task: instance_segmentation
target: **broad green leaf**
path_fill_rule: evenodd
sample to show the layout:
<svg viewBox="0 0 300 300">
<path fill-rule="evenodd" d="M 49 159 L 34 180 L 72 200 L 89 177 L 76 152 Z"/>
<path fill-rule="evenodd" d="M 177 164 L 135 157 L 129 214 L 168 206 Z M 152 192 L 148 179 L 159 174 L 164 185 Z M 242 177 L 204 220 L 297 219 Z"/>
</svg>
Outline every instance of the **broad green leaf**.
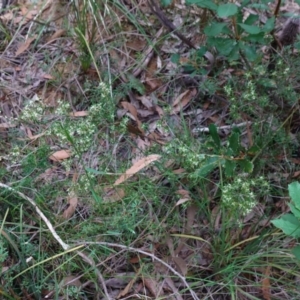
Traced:
<svg viewBox="0 0 300 300">
<path fill-rule="evenodd" d="M 163 7 L 164 5 L 165 7 L 170 5 L 172 2 L 172 0 L 160 0 L 160 1 Z"/>
<path fill-rule="evenodd" d="M 228 4 L 224 4 L 220 5 L 217 9 L 217 12 L 218 16 L 222 18 L 226 18 L 230 16 L 236 15 L 238 11 L 238 6 L 232 3 L 226 3 Z"/>
<path fill-rule="evenodd" d="M 189 5 L 194 4 L 202 8 L 206 8 L 211 10 L 216 11 L 218 7 L 213 1 L 209 0 L 186 0 L 186 4 Z"/>
<path fill-rule="evenodd" d="M 233 132 L 230 136 L 228 140 L 229 140 L 229 147 L 233 150 L 233 154 L 236 155 L 238 154 L 240 147 L 240 138 L 239 140 L 240 136 L 239 133 L 235 132 Z"/>
<path fill-rule="evenodd" d="M 219 52 L 221 55 L 228 56 L 233 50 L 236 47 L 237 43 L 234 39 L 227 38 L 213 37 L 208 37 L 207 42 L 208 45 L 214 47 L 216 47 Z"/>
<path fill-rule="evenodd" d="M 291 214 L 287 214 L 278 219 L 272 220 L 271 223 L 272 223 L 278 228 L 282 230 L 285 234 L 296 238 L 300 237 L 300 222 L 296 217 Z"/>
<path fill-rule="evenodd" d="M 204 32 L 207 36 L 216 36 L 220 34 L 225 26 L 226 26 L 226 23 L 213 23 L 209 25 L 210 26 L 205 27 Z"/>
<path fill-rule="evenodd" d="M 292 252 L 293 256 L 294 254 L 295 256 L 299 261 L 300 259 L 300 246 L 297 246 L 293 248 L 291 252 Z"/>
<path fill-rule="evenodd" d="M 240 42 L 240 45 L 241 49 L 244 53 L 244 54 L 249 61 L 255 61 L 258 57 L 258 53 L 257 55 L 256 48 L 254 46 Z"/>
<path fill-rule="evenodd" d="M 196 170 L 194 174 L 198 177 L 205 177 L 217 167 L 219 166 L 220 161 L 220 157 L 218 156 L 211 156 L 213 157 L 208 157 L 202 162 L 202 166 L 198 169 Z"/>
<path fill-rule="evenodd" d="M 171 56 L 171 62 L 175 64 L 178 64 L 180 59 L 180 55 L 177 53 L 173 54 Z"/>
<path fill-rule="evenodd" d="M 295 181 L 288 185 L 289 194 L 293 202 L 298 209 L 300 209 L 300 186 L 299 182 Z"/>
<path fill-rule="evenodd" d="M 255 14 L 250 14 L 244 22 L 244 24 L 249 25 L 253 25 L 259 18 L 259 16 Z"/>
<path fill-rule="evenodd" d="M 215 125 L 216 124 L 210 124 L 209 127 L 209 132 L 214 142 L 217 149 L 220 149 L 221 145 L 221 141 L 218 133 L 217 128 Z"/>
<path fill-rule="evenodd" d="M 294 45 L 294 48 L 298 50 L 300 49 L 300 42 L 296 42 Z"/>
<path fill-rule="evenodd" d="M 240 57 L 239 48 L 240 50 L 239 44 L 236 44 L 231 50 L 227 57 L 229 61 L 231 61 L 238 60 Z"/>
<path fill-rule="evenodd" d="M 249 33 L 250 34 L 257 34 L 261 32 L 262 31 L 260 27 L 253 25 L 249 25 L 242 23 L 238 23 L 239 26 L 245 30 L 245 32 Z"/>
<path fill-rule="evenodd" d="M 196 49 L 196 53 L 197 57 L 202 58 L 200 57 L 204 57 L 202 56 L 207 52 L 207 48 L 204 46 L 200 47 L 197 51 Z"/>
<path fill-rule="evenodd" d="M 270 18 L 266 21 L 266 22 L 262 29 L 265 32 L 270 32 L 274 29 L 275 23 L 275 18 L 274 16 Z"/>
<path fill-rule="evenodd" d="M 294 215 L 294 216 L 300 220 L 300 211 L 296 206 L 291 203 L 289 203 L 289 208 L 290 206 L 291 211 Z"/>
<path fill-rule="evenodd" d="M 253 163 L 246 159 L 238 161 L 237 161 L 239 165 L 244 172 L 251 173 L 253 170 Z"/>
<path fill-rule="evenodd" d="M 269 9 L 268 5 L 256 3 L 249 5 L 249 8 L 255 8 L 259 10 L 264 11 L 269 10 Z"/>
<path fill-rule="evenodd" d="M 236 162 L 232 160 L 228 160 L 228 158 L 225 162 L 225 173 L 226 177 L 232 177 L 234 176 L 234 172 L 236 168 Z"/>
<path fill-rule="evenodd" d="M 248 5 L 251 1 L 252 0 L 243 0 L 241 3 L 241 8 L 242 8 Z"/>
<path fill-rule="evenodd" d="M 249 35 L 242 38 L 243 41 L 247 41 L 255 43 L 265 44 L 266 42 L 265 37 L 265 33 L 263 32 L 261 32 L 257 34 L 249 34 Z"/>
</svg>

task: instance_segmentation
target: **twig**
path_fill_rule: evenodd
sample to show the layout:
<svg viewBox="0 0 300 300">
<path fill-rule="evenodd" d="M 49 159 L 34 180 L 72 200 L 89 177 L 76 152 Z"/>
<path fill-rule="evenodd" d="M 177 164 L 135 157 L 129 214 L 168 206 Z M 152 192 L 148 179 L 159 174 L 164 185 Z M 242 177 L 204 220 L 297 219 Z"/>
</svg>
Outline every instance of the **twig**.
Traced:
<svg viewBox="0 0 300 300">
<path fill-rule="evenodd" d="M 113 243 L 103 242 L 84 242 L 85 245 L 101 245 L 111 247 L 121 248 L 122 249 L 140 253 L 147 256 L 151 257 L 152 259 L 157 261 L 169 269 L 172 273 L 180 278 L 189 291 L 194 300 L 200 300 L 197 296 L 196 294 L 189 285 L 184 277 L 173 268 L 165 262 L 157 257 L 151 253 L 142 250 L 127 246 Z"/>
<path fill-rule="evenodd" d="M 9 186 L 2 183 L 0 183 L 0 187 L 10 190 L 17 194 L 22 198 L 27 201 L 31 203 L 31 204 L 35 209 L 36 211 L 46 224 L 50 231 L 53 236 L 62 247 L 65 250 L 67 250 L 71 248 L 68 244 L 64 243 L 57 233 L 56 232 L 54 228 L 50 222 L 37 205 L 34 200 L 28 197 L 22 193 Z"/>
<path fill-rule="evenodd" d="M 217 130 L 221 130 L 230 129 L 237 127 L 242 127 L 253 123 L 251 122 L 247 122 L 249 121 L 245 122 L 244 122 L 237 124 L 228 125 L 217 127 Z M 198 127 L 193 129 L 193 133 L 204 132 L 209 132 L 209 128 L 207 127 L 202 127 L 200 128 Z"/>
</svg>

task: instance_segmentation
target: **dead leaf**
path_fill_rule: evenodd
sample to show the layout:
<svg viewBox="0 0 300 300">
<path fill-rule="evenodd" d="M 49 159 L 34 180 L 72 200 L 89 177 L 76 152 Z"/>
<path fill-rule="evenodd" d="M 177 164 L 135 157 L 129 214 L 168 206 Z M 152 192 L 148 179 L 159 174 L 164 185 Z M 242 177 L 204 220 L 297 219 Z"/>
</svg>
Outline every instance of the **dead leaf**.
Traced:
<svg viewBox="0 0 300 300">
<path fill-rule="evenodd" d="M 118 294 L 117 299 L 118 299 L 125 296 L 129 293 L 133 286 L 133 285 L 136 281 L 141 272 L 142 268 L 139 268 L 133 279 L 131 280 L 130 281 L 124 289 L 125 290 L 123 290 Z"/>
<path fill-rule="evenodd" d="M 37 37 L 37 35 L 32 36 L 34 37 L 29 38 L 24 42 L 26 43 L 21 44 L 16 52 L 16 56 L 20 55 L 21 54 L 27 50 L 31 44 Z"/>
<path fill-rule="evenodd" d="M 48 158 L 54 161 L 59 161 L 69 158 L 71 155 L 71 150 L 60 150 L 55 152 Z"/>
<path fill-rule="evenodd" d="M 71 117 L 83 117 L 88 115 L 88 111 L 75 111 L 77 112 L 73 112 L 69 114 Z"/>
<path fill-rule="evenodd" d="M 162 296 L 162 291 L 163 293 L 162 289 L 159 288 L 159 283 L 153 278 L 147 277 L 143 277 L 142 279 L 144 284 L 148 289 L 150 292 L 155 298 L 156 299 Z M 158 291 L 161 291 L 159 294 L 158 296 Z"/>
<path fill-rule="evenodd" d="M 52 75 L 48 74 L 44 74 L 43 77 L 45 79 L 53 80 L 54 78 Z"/>
<path fill-rule="evenodd" d="M 49 42 L 58 38 L 64 35 L 66 31 L 67 30 L 61 29 L 58 30 L 50 37 L 49 38 L 47 41 L 48 44 Z"/>
<path fill-rule="evenodd" d="M 150 164 L 151 163 L 159 159 L 160 159 L 161 156 L 159 155 L 153 154 L 139 160 L 133 164 L 134 165 L 130 168 L 116 180 L 114 184 L 115 186 L 120 184 L 122 183 L 131 177 L 139 171 Z"/>
<path fill-rule="evenodd" d="M 111 203 L 116 202 L 122 200 L 125 196 L 126 194 L 124 190 L 125 189 L 119 188 L 106 187 L 105 189 L 104 187 L 105 194 L 103 197 L 103 201 L 107 203 L 107 202 Z"/>
<path fill-rule="evenodd" d="M 187 274 L 187 266 L 184 260 L 180 257 L 172 257 L 172 258 L 181 274 L 184 276 Z"/>
<path fill-rule="evenodd" d="M 176 114 L 184 109 L 193 98 L 196 95 L 197 91 L 196 89 L 190 89 L 192 90 L 188 90 L 183 93 L 177 98 L 173 104 L 173 108 L 170 114 L 172 114 L 170 115 Z"/>
<path fill-rule="evenodd" d="M 133 117 L 134 119 L 137 123 L 139 129 L 144 135 L 144 131 L 141 126 L 142 124 L 138 117 L 137 112 L 137 110 L 131 103 L 124 101 L 120 103 L 122 104 L 120 105 L 122 105 L 124 109 L 128 110 Z"/>
<path fill-rule="evenodd" d="M 271 289 L 270 280 L 270 272 L 271 268 L 272 267 L 268 266 L 265 271 L 263 275 L 264 275 L 264 278 L 262 280 L 262 292 L 264 300 L 271 300 L 271 296 L 270 287 Z"/>
<path fill-rule="evenodd" d="M 165 280 L 165 282 L 169 287 L 172 291 L 174 295 L 176 300 L 183 300 L 182 295 L 181 297 L 180 293 L 176 287 L 173 281 L 170 277 L 166 277 Z"/>
<path fill-rule="evenodd" d="M 64 212 L 63 214 L 63 218 L 67 220 L 71 218 L 74 214 L 76 210 L 76 208 L 78 204 L 78 199 L 75 193 L 73 192 L 71 192 L 68 198 L 68 202 L 69 206 L 67 208 Z"/>
<path fill-rule="evenodd" d="M 0 128 L 12 128 L 17 126 L 14 124 L 4 123 L 0 123 Z"/>
</svg>

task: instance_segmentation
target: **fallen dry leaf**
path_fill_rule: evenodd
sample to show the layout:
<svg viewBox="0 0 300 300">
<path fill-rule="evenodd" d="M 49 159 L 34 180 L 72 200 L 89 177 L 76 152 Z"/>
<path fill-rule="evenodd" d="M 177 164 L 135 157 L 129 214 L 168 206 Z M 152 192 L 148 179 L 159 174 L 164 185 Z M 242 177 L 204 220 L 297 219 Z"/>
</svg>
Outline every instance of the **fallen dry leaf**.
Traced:
<svg viewBox="0 0 300 300">
<path fill-rule="evenodd" d="M 172 258 L 175 263 L 177 267 L 177 268 L 182 275 L 185 276 L 187 273 L 187 266 L 184 260 L 180 257 L 172 257 Z"/>
<path fill-rule="evenodd" d="M 132 167 L 131 167 L 115 181 L 114 186 L 118 185 L 122 183 L 142 169 L 147 166 L 151 163 L 159 159 L 162 156 L 154 154 L 143 158 L 134 163 Z"/>
<path fill-rule="evenodd" d="M 69 158 L 71 155 L 71 150 L 60 150 L 55 152 L 48 158 L 54 161 L 59 161 Z"/>
<path fill-rule="evenodd" d="M 176 114 L 184 109 L 193 98 L 196 95 L 197 91 L 196 89 L 190 89 L 192 90 L 188 90 L 183 93 L 177 98 L 173 104 L 173 108 L 170 114 L 172 114 L 170 115 Z"/>
<path fill-rule="evenodd" d="M 270 280 L 270 271 L 271 267 L 269 266 L 268 266 L 265 271 L 263 275 L 264 275 L 264 278 L 262 280 L 262 292 L 264 300 L 271 300 L 271 296 L 270 287 L 271 289 Z"/>
<path fill-rule="evenodd" d="M 137 279 L 140 274 L 142 268 L 138 268 L 140 269 L 137 272 L 137 274 L 135 274 L 134 278 L 132 278 L 125 288 L 118 294 L 117 299 L 118 299 L 125 296 L 129 293 Z"/>
<path fill-rule="evenodd" d="M 66 30 L 62 29 L 60 29 L 56 31 L 52 36 L 48 38 L 47 43 L 49 43 L 49 42 L 58 38 L 62 36 L 66 33 Z"/>
<path fill-rule="evenodd" d="M 107 203 L 107 202 L 111 203 L 116 202 L 121 200 L 125 197 L 126 193 L 125 193 L 124 189 L 120 188 L 116 188 L 106 187 L 105 189 L 104 187 L 105 194 L 103 197 L 103 201 Z"/>
<path fill-rule="evenodd" d="M 88 111 L 78 111 L 70 113 L 70 116 L 73 117 L 83 117 L 88 115 Z"/>
<path fill-rule="evenodd" d="M 19 47 L 16 52 L 16 56 L 20 55 L 21 54 L 27 50 L 32 42 L 37 38 L 37 35 L 32 36 L 34 37 L 29 38 L 24 42 L 26 43 L 22 43 Z"/>
<path fill-rule="evenodd" d="M 78 199 L 75 193 L 73 192 L 71 192 L 68 198 L 68 202 L 69 206 L 67 208 L 64 212 L 63 214 L 63 218 L 67 220 L 71 218 L 74 215 L 76 208 L 78 204 Z"/>
</svg>

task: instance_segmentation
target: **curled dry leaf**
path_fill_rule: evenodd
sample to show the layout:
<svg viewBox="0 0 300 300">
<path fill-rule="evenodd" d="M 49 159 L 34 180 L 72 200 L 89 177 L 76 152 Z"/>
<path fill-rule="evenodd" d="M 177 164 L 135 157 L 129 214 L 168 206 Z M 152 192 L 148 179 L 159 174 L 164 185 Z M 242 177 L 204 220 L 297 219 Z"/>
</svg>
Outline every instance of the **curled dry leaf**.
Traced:
<svg viewBox="0 0 300 300">
<path fill-rule="evenodd" d="M 114 184 L 115 186 L 120 184 L 122 183 L 142 169 L 147 166 L 151 163 L 159 159 L 162 156 L 154 154 L 143 158 L 134 163 L 132 167 L 126 170 L 127 171 L 123 174 L 116 180 Z"/>
<path fill-rule="evenodd" d="M 65 219 L 69 219 L 74 215 L 76 208 L 78 204 L 78 199 L 75 193 L 73 192 L 71 192 L 68 198 L 68 203 L 69 205 L 65 211 L 64 210 L 63 217 Z"/>
<path fill-rule="evenodd" d="M 71 155 L 71 150 L 60 150 L 55 152 L 48 158 L 54 161 L 59 161 L 69 158 Z"/>
</svg>

